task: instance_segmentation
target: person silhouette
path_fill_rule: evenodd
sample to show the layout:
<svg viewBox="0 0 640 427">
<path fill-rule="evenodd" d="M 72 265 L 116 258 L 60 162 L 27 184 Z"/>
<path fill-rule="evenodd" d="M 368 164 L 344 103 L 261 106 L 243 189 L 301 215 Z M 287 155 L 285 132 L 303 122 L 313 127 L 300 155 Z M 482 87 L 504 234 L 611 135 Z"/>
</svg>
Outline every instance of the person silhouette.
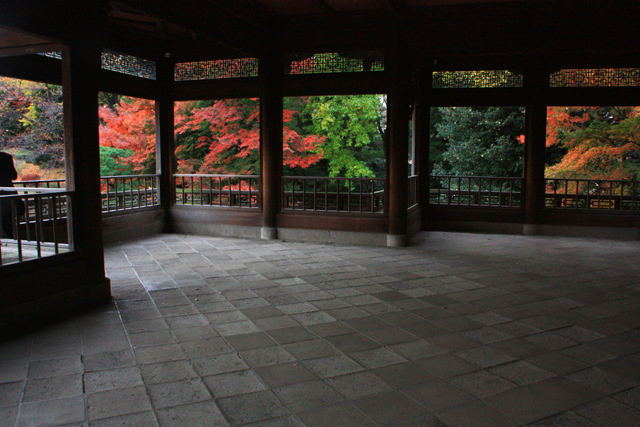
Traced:
<svg viewBox="0 0 640 427">
<path fill-rule="evenodd" d="M 12 156 L 9 154 L 4 152 L 0 152 L 0 187 L 13 187 L 13 180 L 17 179 L 17 172 L 14 165 Z M 12 204 L 10 200 L 4 200 L 0 199 L 0 207 L 1 215 L 0 220 L 2 237 L 13 239 L 14 235 L 13 231 L 12 210 Z M 11 191 L 4 191 L 0 190 L 0 196 L 4 195 L 17 194 L 17 192 Z"/>
</svg>

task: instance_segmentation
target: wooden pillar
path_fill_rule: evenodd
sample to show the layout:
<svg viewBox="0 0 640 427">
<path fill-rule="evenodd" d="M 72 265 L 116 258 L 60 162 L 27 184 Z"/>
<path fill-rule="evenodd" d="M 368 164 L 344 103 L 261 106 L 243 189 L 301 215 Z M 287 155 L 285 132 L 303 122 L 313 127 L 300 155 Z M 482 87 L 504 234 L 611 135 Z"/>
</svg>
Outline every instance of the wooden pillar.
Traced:
<svg viewBox="0 0 640 427">
<path fill-rule="evenodd" d="M 397 45 L 388 56 L 388 63 L 391 83 L 387 101 L 387 120 L 389 137 L 387 191 L 389 227 L 387 241 L 388 246 L 406 246 L 411 242 L 408 233 L 408 219 L 407 215 L 408 203 L 408 155 L 409 121 L 411 117 L 410 102 L 411 104 L 406 58 L 402 53 L 404 46 Z"/>
<path fill-rule="evenodd" d="M 87 262 L 88 269 L 95 280 L 104 279 L 104 265 L 100 179 L 99 126 L 98 107 L 98 86 L 101 63 L 101 50 L 98 44 L 89 38 L 74 41 L 63 52 L 63 89 L 64 129 L 67 187 L 71 191 L 75 192 L 72 204 L 70 237 L 74 244 L 74 251 Z"/>
<path fill-rule="evenodd" d="M 524 189 L 525 223 L 523 227 L 523 233 L 529 235 L 541 234 L 542 212 L 544 206 L 545 188 L 545 158 L 547 113 L 546 96 L 548 92 L 549 74 L 545 67 L 538 65 L 533 65 L 525 76 L 525 86 L 527 97 L 525 128 L 525 145 Z M 541 59 L 537 64 L 544 64 Z"/>
<path fill-rule="evenodd" d="M 174 155 L 174 102 L 172 94 L 172 90 L 174 75 L 174 63 L 168 59 L 157 62 L 157 77 L 159 92 L 155 100 L 156 134 L 156 174 L 160 175 L 159 180 L 159 195 L 161 206 L 166 211 L 165 220 L 165 231 L 171 231 L 170 222 L 169 211 L 175 200 L 175 189 L 173 181 L 174 166 L 175 162 Z"/>
<path fill-rule="evenodd" d="M 277 239 L 277 215 L 280 210 L 280 200 L 283 159 L 283 96 L 282 85 L 283 65 L 281 55 L 272 53 L 262 58 L 260 63 L 262 82 L 262 96 L 260 102 L 261 121 L 260 125 L 261 137 L 261 199 L 263 215 L 263 226 L 261 230 L 261 237 L 265 239 Z"/>
</svg>

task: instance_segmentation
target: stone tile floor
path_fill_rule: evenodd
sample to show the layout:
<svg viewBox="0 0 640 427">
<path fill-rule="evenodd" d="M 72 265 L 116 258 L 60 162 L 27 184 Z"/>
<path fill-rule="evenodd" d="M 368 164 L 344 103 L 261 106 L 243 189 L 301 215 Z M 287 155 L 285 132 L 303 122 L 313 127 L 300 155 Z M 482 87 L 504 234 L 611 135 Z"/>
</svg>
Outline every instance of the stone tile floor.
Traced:
<svg viewBox="0 0 640 427">
<path fill-rule="evenodd" d="M 414 246 L 400 249 L 172 235 L 161 235 L 106 248 L 107 272 L 112 281 L 114 301 L 106 307 L 0 345 L 0 426 L 228 426 L 313 427 L 320 426 L 471 427 L 545 426 L 549 427 L 640 426 L 640 243 L 580 239 L 423 232 Z"/>
</svg>

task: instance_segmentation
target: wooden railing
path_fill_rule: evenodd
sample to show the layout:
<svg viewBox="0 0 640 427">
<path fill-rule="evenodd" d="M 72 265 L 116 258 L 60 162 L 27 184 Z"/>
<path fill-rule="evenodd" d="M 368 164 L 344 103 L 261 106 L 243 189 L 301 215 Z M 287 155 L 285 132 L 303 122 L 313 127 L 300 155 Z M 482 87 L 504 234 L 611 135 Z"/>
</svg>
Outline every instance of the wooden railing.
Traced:
<svg viewBox="0 0 640 427">
<path fill-rule="evenodd" d="M 102 212 L 106 213 L 110 212 L 140 209 L 159 205 L 158 189 L 159 175 L 129 175 L 125 176 L 105 176 L 101 178 Z"/>
<path fill-rule="evenodd" d="M 211 206 L 256 209 L 260 207 L 259 198 L 259 175 L 215 175 L 193 174 L 174 174 L 176 204 L 183 205 Z"/>
<path fill-rule="evenodd" d="M 640 181 L 606 180 L 564 179 L 546 178 L 545 182 L 546 188 L 545 207 L 552 209 L 569 209 L 597 211 L 628 211 L 640 212 Z"/>
<path fill-rule="evenodd" d="M 282 209 L 287 210 L 369 213 L 384 212 L 385 179 L 361 178 L 297 177 L 282 178 Z M 569 179 L 545 178 L 545 208 L 571 210 L 640 212 L 640 181 Z M 436 205 L 517 208 L 523 207 L 523 179 L 515 177 L 455 176 L 434 175 L 430 177 L 430 204 Z M 259 175 L 217 175 L 175 174 L 176 204 L 185 205 L 249 208 L 256 209 L 260 207 Z M 159 205 L 158 190 L 159 175 L 136 175 L 132 176 L 106 176 L 101 178 L 103 212 L 109 212 L 153 207 Z M 64 190 L 65 179 L 34 181 L 17 181 L 13 183 L 15 189 L 23 188 Z M 408 208 L 416 206 L 419 201 L 418 176 L 410 176 L 408 184 Z"/>
<path fill-rule="evenodd" d="M 69 251 L 72 246 L 69 237 L 68 231 L 70 227 L 68 213 L 71 205 L 72 193 L 63 188 L 44 188 L 19 186 L 11 188 L 0 188 L 0 191 L 16 191 L 20 194 L 0 196 L 0 203 L 3 209 L 8 208 L 10 212 L 10 234 L 0 238 L 3 244 L 0 248 L 0 265 L 17 263 L 32 259 L 55 255 Z"/>
<path fill-rule="evenodd" d="M 19 181 L 14 181 L 13 183 L 14 187 L 20 187 L 25 188 L 23 187 L 36 188 L 56 188 L 58 189 L 66 187 L 64 179 L 55 179 L 51 180 L 41 180 Z"/>
<path fill-rule="evenodd" d="M 282 209 L 287 210 L 365 213 L 384 213 L 384 201 L 385 179 L 377 178 L 353 178 L 288 176 L 282 178 Z"/>
<path fill-rule="evenodd" d="M 520 208 L 522 204 L 522 193 L 523 179 L 512 177 L 489 177 L 467 176 L 452 176 L 432 175 L 430 179 L 430 204 L 442 205 L 471 206 L 508 208 Z"/>
</svg>

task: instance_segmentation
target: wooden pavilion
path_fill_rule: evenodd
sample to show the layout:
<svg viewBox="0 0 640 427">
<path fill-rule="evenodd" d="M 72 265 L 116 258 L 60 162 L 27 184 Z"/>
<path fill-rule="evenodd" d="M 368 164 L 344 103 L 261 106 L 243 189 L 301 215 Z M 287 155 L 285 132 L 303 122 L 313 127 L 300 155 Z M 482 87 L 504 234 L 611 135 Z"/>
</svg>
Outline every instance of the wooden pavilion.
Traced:
<svg viewBox="0 0 640 427">
<path fill-rule="evenodd" d="M 418 230 L 475 230 L 529 234 L 558 233 L 629 236 L 638 239 L 640 226 L 638 188 L 610 190 L 608 195 L 567 190 L 572 183 L 563 182 L 566 191 L 549 194 L 551 184 L 544 174 L 547 106 L 640 105 L 640 3 L 636 1 L 548 0 L 195 0 L 184 2 L 161 0 L 97 0 L 75 1 L 9 0 L 0 2 L 0 75 L 61 85 L 64 93 L 66 179 L 64 191 L 68 252 L 0 267 L 2 333 L 15 332 L 110 299 L 110 284 L 104 272 L 103 242 L 162 232 L 206 233 L 268 238 L 309 238 L 404 246 Z M 335 198 L 335 209 L 330 209 L 327 195 L 322 209 L 310 202 L 323 196 L 282 177 L 283 97 L 327 94 L 387 94 L 387 176 L 377 197 L 375 187 Z M 193 178 L 174 174 L 174 102 L 186 99 L 259 98 L 261 107 L 261 173 L 253 185 L 257 193 L 237 205 L 213 206 L 210 186 L 196 189 Z M 489 202 L 481 203 L 460 185 L 434 189 L 429 177 L 429 118 L 431 106 L 523 106 L 526 110 L 524 176 L 495 190 L 489 182 Z M 152 187 L 152 202 L 137 205 L 145 209 L 105 210 L 104 177 L 100 178 L 98 96 L 101 91 L 154 100 L 156 108 L 157 172 L 152 183 L 136 189 Z M 192 183 L 189 197 L 185 197 L 185 179 Z M 337 207 L 347 197 L 346 208 Z M 359 199 L 353 210 L 351 199 Z"/>
</svg>

